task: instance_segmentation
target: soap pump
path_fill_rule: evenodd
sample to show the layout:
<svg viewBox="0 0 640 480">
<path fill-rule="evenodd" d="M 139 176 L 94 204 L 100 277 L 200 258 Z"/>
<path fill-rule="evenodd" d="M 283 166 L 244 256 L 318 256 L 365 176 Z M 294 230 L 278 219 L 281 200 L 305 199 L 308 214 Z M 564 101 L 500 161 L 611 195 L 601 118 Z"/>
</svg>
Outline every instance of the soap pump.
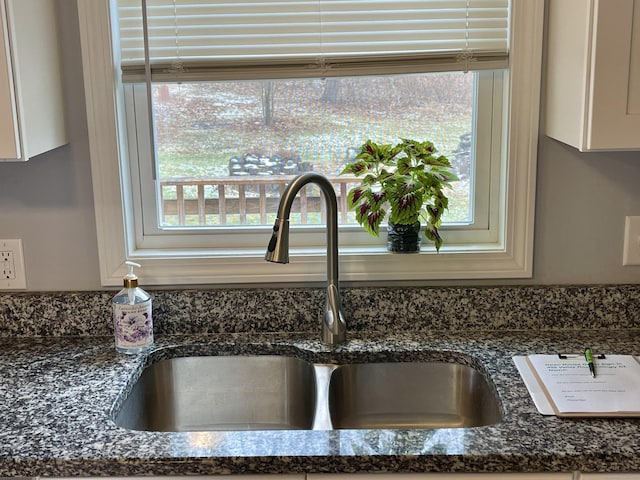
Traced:
<svg viewBox="0 0 640 480">
<path fill-rule="evenodd" d="M 138 286 L 138 278 L 134 273 L 133 268 L 142 266 L 130 261 L 125 261 L 130 271 L 123 277 L 124 287 L 112 300 L 115 338 L 115 347 L 118 352 L 132 354 L 139 353 L 150 347 L 153 343 L 152 299 L 149 293 Z"/>
</svg>

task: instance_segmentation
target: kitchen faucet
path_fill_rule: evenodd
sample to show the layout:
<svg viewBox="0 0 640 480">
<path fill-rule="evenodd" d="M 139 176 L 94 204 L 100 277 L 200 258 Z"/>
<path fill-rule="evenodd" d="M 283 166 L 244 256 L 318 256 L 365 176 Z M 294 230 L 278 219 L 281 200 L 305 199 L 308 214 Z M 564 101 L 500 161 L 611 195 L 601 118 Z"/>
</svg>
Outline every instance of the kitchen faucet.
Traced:
<svg viewBox="0 0 640 480">
<path fill-rule="evenodd" d="M 334 188 L 327 178 L 314 172 L 308 172 L 295 177 L 282 194 L 279 205 L 277 216 L 273 229 L 273 233 L 264 259 L 270 262 L 289 263 L 289 220 L 291 208 L 295 197 L 301 188 L 309 183 L 315 183 L 321 190 L 325 199 L 327 214 L 327 275 L 326 302 L 321 325 L 321 340 L 325 343 L 331 345 L 337 345 L 346 341 L 346 323 L 341 308 L 338 277 L 338 225 L 337 202 Z"/>
</svg>

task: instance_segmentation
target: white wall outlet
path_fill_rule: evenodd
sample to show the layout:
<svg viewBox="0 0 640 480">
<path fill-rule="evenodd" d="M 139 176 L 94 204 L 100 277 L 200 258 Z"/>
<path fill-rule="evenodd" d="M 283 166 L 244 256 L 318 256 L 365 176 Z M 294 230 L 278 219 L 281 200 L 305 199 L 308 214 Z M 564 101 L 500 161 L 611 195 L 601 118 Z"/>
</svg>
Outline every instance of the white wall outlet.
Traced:
<svg viewBox="0 0 640 480">
<path fill-rule="evenodd" d="M 22 243 L 20 239 L 10 239 L 4 240 L 0 239 L 0 290 L 18 290 L 27 288 L 22 247 Z"/>
</svg>

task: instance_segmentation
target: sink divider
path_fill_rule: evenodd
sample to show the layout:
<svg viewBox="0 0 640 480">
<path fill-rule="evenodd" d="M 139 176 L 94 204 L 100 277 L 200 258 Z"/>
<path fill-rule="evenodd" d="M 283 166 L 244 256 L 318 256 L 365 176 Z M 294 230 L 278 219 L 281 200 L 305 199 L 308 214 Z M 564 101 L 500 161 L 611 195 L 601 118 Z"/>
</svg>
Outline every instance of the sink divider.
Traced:
<svg viewBox="0 0 640 480">
<path fill-rule="evenodd" d="M 330 364 L 323 364 L 313 363 L 316 388 L 316 401 L 313 425 L 312 430 L 333 430 L 329 408 L 329 387 L 331 375 L 338 365 Z"/>
</svg>

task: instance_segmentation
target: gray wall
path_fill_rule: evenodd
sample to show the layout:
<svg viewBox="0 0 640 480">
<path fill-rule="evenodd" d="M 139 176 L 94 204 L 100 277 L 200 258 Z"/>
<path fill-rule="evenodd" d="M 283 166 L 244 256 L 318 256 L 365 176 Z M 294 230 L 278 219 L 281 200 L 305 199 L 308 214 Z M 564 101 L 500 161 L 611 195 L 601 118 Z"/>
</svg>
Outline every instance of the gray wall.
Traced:
<svg viewBox="0 0 640 480">
<path fill-rule="evenodd" d="M 71 290 L 100 288 L 100 284 L 91 177 L 82 73 L 80 62 L 80 42 L 75 1 L 58 0 L 66 106 L 66 120 L 70 144 L 36 157 L 25 163 L 0 163 L 0 238 L 21 238 L 23 243 L 28 290 Z"/>
<path fill-rule="evenodd" d="M 0 164 L 0 238 L 19 238 L 23 240 L 28 285 L 30 291 L 53 290 L 85 290 L 100 289 L 90 167 L 81 68 L 77 63 L 80 56 L 75 2 L 59 0 L 67 106 L 67 121 L 71 144 L 21 164 Z M 640 278 L 640 267 L 621 267 L 625 215 L 640 215 L 640 152 L 584 154 L 541 135 L 539 146 L 534 273 L 533 279 L 513 281 L 490 280 L 473 284 L 573 284 L 636 283 Z"/>
</svg>

